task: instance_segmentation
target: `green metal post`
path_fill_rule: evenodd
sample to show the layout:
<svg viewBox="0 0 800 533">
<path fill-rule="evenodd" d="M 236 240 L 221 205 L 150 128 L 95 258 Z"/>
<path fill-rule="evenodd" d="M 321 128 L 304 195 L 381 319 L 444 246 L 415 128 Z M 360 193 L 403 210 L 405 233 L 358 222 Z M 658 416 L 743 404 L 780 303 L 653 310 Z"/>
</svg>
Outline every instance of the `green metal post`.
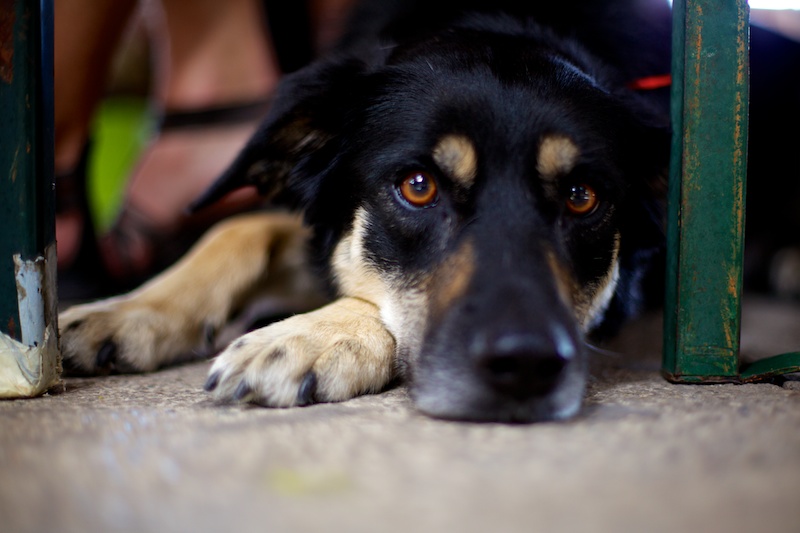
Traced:
<svg viewBox="0 0 800 533">
<path fill-rule="evenodd" d="M 749 91 L 749 11 L 747 0 L 675 0 L 673 4 L 673 68 L 672 113 L 673 131 L 667 236 L 668 247 L 663 366 L 665 377 L 676 382 L 740 382 L 800 370 L 798 354 L 786 354 L 761 362 L 742 373 L 739 363 L 739 352 L 745 211 L 745 194 Z"/>
<path fill-rule="evenodd" d="M 58 380 L 60 363 L 58 349 L 54 204 L 53 149 L 53 104 L 52 1 L 0 0 L 0 169 L 0 311 L 0 396 L 31 396 L 43 392 Z"/>
</svg>

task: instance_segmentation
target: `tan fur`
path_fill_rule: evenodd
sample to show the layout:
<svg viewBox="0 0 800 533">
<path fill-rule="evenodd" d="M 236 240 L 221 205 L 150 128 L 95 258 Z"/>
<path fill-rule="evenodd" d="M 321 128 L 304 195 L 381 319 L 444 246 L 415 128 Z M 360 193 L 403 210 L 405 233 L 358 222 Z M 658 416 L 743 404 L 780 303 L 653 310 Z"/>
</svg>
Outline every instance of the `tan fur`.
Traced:
<svg viewBox="0 0 800 533">
<path fill-rule="evenodd" d="M 467 242 L 445 260 L 432 274 L 419 279 L 414 283 L 393 287 L 389 282 L 391 298 L 382 307 L 382 319 L 396 340 L 399 352 L 404 354 L 407 363 L 413 363 L 413 359 L 421 352 L 424 335 L 430 325 L 450 307 L 466 291 L 474 272 L 474 249 L 472 244 Z"/>
<path fill-rule="evenodd" d="M 385 305 L 390 295 L 387 289 L 387 284 L 375 268 L 368 264 L 364 257 L 363 241 L 367 220 L 367 214 L 363 208 L 359 208 L 354 215 L 353 229 L 337 245 L 332 256 L 332 271 L 340 293 L 347 296 L 356 297 L 374 303 L 380 307 Z"/>
<path fill-rule="evenodd" d="M 214 362 L 210 374 L 219 374 L 219 383 L 212 393 L 215 399 L 224 401 L 233 397 L 241 383 L 246 383 L 250 390 L 240 401 L 251 401 L 264 405 L 285 407 L 298 405 L 298 391 L 304 377 L 313 371 L 317 379 L 315 399 L 319 401 L 341 401 L 361 394 L 380 391 L 394 376 L 395 341 L 381 320 L 379 308 L 372 303 L 356 298 L 342 298 L 318 310 L 296 316 L 249 333 L 232 343 Z"/>
<path fill-rule="evenodd" d="M 557 258 L 554 251 L 548 249 L 546 257 L 556 283 L 558 292 L 565 305 L 573 308 L 577 320 L 585 332 L 595 326 L 595 322 L 609 304 L 619 277 L 619 266 L 618 259 L 620 244 L 620 237 L 618 233 L 615 238 L 613 251 L 609 271 L 599 282 L 583 287 L 578 284 L 572 275 Z"/>
<path fill-rule="evenodd" d="M 207 352 L 209 348 L 207 338 L 208 332 L 218 331 L 229 319 L 231 312 L 243 305 L 248 298 L 266 293 L 276 296 L 298 295 L 303 301 L 300 306 L 315 306 L 323 301 L 305 264 L 303 251 L 307 234 L 298 217 L 284 214 L 254 214 L 233 218 L 215 227 L 178 263 L 140 288 L 128 294 L 94 303 L 71 307 L 59 316 L 63 356 L 91 372 L 98 351 L 107 340 L 113 341 L 117 347 L 119 367 L 129 370 L 147 371 L 180 359 L 194 352 Z"/>
<path fill-rule="evenodd" d="M 416 330 L 422 331 L 427 314 L 427 295 L 424 291 L 411 287 L 394 286 L 393 281 L 390 276 L 377 270 L 364 257 L 364 239 L 368 216 L 365 209 L 359 207 L 354 216 L 353 229 L 337 245 L 332 256 L 332 271 L 340 294 L 373 303 L 379 310 L 382 321 L 399 346 L 417 346 Z"/>
<path fill-rule="evenodd" d="M 439 266 L 430 280 L 428 291 L 430 295 L 431 311 L 434 316 L 438 316 L 453 306 L 454 302 L 464 294 L 472 279 L 475 269 L 475 253 L 473 244 L 468 241 L 464 243 Z"/>
<path fill-rule="evenodd" d="M 558 293 L 563 303 L 568 307 L 572 307 L 576 300 L 580 290 L 574 278 L 567 268 L 559 261 L 554 251 L 550 247 L 545 245 L 546 253 L 546 260 L 555 280 Z"/>
<path fill-rule="evenodd" d="M 590 288 L 588 292 L 592 295 L 585 300 L 579 308 L 579 320 L 585 331 L 590 329 L 595 326 L 610 302 L 613 296 L 619 277 L 619 263 L 620 235 L 616 233 L 614 244 L 613 253 L 608 273 L 600 281 Z"/>
<path fill-rule="evenodd" d="M 429 295 L 422 287 L 409 287 L 395 290 L 392 299 L 381 310 L 381 316 L 387 328 L 395 338 L 398 348 L 398 352 L 412 358 L 420 353 L 424 335 L 428 326 L 430 310 Z"/>
<path fill-rule="evenodd" d="M 451 134 L 440 139 L 433 151 L 433 158 L 437 165 L 459 184 L 467 188 L 471 187 L 477 174 L 477 154 L 473 144 L 466 136 Z"/>
<path fill-rule="evenodd" d="M 542 138 L 540 142 L 537 163 L 537 170 L 542 178 L 547 181 L 552 181 L 565 174 L 569 173 L 573 168 L 577 162 L 580 156 L 580 151 L 575 143 L 568 137 L 558 134 L 552 134 Z"/>
</svg>

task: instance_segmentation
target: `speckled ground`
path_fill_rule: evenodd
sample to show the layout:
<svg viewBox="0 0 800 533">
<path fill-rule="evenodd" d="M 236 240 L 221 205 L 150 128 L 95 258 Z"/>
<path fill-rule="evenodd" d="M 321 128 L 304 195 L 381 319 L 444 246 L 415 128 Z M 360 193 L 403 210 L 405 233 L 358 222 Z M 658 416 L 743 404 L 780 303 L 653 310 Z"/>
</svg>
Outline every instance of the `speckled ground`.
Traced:
<svg viewBox="0 0 800 533">
<path fill-rule="evenodd" d="M 415 413 L 403 387 L 343 403 L 282 410 L 217 406 L 209 403 L 201 389 L 209 363 L 192 364 L 148 375 L 68 380 L 65 393 L 32 400 L 0 402 L 0 530 L 6 533 L 27 531 L 90 532 L 255 531 L 430 532 L 629 532 L 800 532 L 800 380 L 782 384 L 681 386 L 669 384 L 659 376 L 659 319 L 651 317 L 634 325 L 610 349 L 620 354 L 597 355 L 583 415 L 570 422 L 520 426 L 441 422 Z M 770 355 L 800 347 L 800 307 L 751 300 L 745 308 L 743 352 L 751 356 Z"/>
</svg>

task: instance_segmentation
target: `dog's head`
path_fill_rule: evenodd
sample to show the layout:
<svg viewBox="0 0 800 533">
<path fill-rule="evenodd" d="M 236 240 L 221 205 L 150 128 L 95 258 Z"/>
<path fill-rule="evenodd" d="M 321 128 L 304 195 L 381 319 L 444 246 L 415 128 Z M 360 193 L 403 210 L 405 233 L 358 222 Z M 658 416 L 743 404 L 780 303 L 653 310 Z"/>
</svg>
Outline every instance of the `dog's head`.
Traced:
<svg viewBox="0 0 800 533">
<path fill-rule="evenodd" d="M 566 418 L 578 412 L 587 377 L 585 335 L 600 325 L 611 311 L 625 310 L 636 297 L 637 262 L 642 252 L 658 244 L 659 228 L 650 210 L 653 199 L 650 183 L 662 171 L 667 150 L 665 130 L 642 118 L 643 111 L 572 43 L 552 45 L 553 36 L 536 28 L 519 28 L 511 34 L 463 26 L 368 59 L 342 57 L 312 66 L 286 81 L 271 116 L 207 200 L 244 184 L 256 185 L 276 202 L 302 207 L 315 232 L 316 246 L 338 292 L 376 302 L 396 342 L 418 408 L 435 416 L 458 419 L 528 421 Z"/>
</svg>

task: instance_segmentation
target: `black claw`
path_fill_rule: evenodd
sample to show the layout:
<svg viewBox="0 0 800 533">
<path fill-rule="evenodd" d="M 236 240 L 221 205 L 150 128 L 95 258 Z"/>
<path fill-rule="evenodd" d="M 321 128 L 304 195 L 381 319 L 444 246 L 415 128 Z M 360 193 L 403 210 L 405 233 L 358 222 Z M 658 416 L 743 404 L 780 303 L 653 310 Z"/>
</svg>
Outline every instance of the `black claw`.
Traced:
<svg viewBox="0 0 800 533">
<path fill-rule="evenodd" d="M 81 365 L 73 358 L 65 356 L 62 360 L 62 368 L 64 376 L 84 376 L 89 375 L 85 368 Z"/>
<path fill-rule="evenodd" d="M 99 368 L 108 368 L 115 363 L 117 355 L 117 346 L 112 340 L 106 340 L 98 351 L 96 359 L 96 366 Z"/>
<path fill-rule="evenodd" d="M 253 392 L 251 386 L 244 381 L 242 381 L 238 386 L 235 391 L 233 395 L 232 399 L 237 402 L 242 400 Z"/>
<path fill-rule="evenodd" d="M 204 385 L 203 388 L 205 391 L 210 392 L 214 390 L 218 386 L 221 375 L 221 372 L 217 371 L 210 375 Z"/>
<path fill-rule="evenodd" d="M 316 375 L 313 371 L 309 371 L 304 377 L 299 388 L 297 398 L 298 404 L 302 406 L 314 403 L 317 386 L 317 379 Z"/>
<path fill-rule="evenodd" d="M 206 345 L 213 348 L 216 337 L 217 332 L 214 324 L 206 323 L 204 327 L 204 336 Z"/>
</svg>

